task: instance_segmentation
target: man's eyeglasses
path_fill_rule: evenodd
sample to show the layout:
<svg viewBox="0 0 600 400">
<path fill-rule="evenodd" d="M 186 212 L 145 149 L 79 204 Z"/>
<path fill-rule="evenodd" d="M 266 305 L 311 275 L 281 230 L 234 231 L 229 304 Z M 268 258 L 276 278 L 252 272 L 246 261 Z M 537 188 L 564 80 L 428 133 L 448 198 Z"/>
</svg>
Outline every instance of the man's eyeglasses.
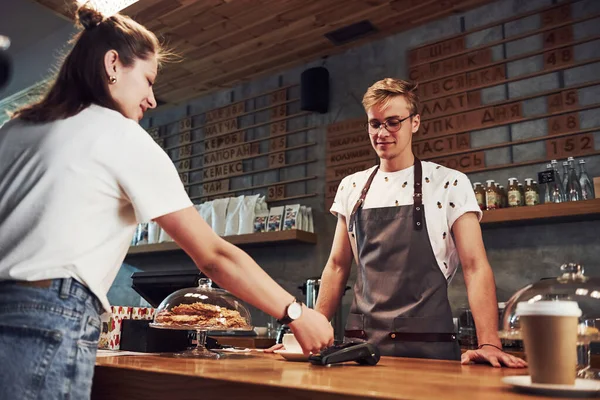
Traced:
<svg viewBox="0 0 600 400">
<path fill-rule="evenodd" d="M 402 122 L 414 116 L 416 114 L 411 114 L 406 117 L 401 119 L 393 118 L 388 119 L 385 121 L 383 123 L 377 120 L 372 120 L 366 123 L 365 126 L 370 134 L 374 134 L 378 132 L 383 126 L 389 133 L 397 132 L 401 128 Z"/>
</svg>

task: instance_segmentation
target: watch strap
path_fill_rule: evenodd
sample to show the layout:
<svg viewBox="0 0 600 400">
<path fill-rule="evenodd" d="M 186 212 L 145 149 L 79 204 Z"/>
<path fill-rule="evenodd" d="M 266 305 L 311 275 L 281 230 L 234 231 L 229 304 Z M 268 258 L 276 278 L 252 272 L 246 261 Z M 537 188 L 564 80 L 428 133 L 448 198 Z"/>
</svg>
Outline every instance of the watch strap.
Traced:
<svg viewBox="0 0 600 400">
<path fill-rule="evenodd" d="M 289 315 L 288 310 L 291 305 L 295 303 L 298 303 L 303 304 L 300 302 L 294 298 L 294 299 L 291 303 L 286 306 L 284 318 L 283 316 L 282 318 L 277 320 L 278 323 L 282 325 L 287 325 L 294 321 Z"/>
</svg>

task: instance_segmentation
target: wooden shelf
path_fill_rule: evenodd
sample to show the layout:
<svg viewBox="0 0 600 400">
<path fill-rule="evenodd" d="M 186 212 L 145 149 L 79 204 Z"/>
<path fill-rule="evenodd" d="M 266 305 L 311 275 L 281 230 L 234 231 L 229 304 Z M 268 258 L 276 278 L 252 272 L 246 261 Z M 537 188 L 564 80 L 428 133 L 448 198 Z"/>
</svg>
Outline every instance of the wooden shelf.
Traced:
<svg viewBox="0 0 600 400">
<path fill-rule="evenodd" d="M 543 204 L 535 206 L 527 206 L 512 208 L 507 208 L 489 211 L 484 211 L 481 223 L 482 227 L 490 227 L 514 225 L 530 225 L 544 223 L 571 222 L 600 219 L 600 199 L 593 199 L 591 200 L 553 204 Z"/>
<path fill-rule="evenodd" d="M 316 234 L 299 230 L 285 230 L 287 231 L 267 232 L 239 235 L 225 236 L 222 238 L 231 243 L 240 247 L 246 247 L 285 243 L 299 243 L 314 244 L 318 241 Z M 131 246 L 127 254 L 128 255 L 143 254 L 160 253 L 174 251 L 180 251 L 181 249 L 177 243 L 173 242 L 163 242 L 165 243 Z"/>
</svg>

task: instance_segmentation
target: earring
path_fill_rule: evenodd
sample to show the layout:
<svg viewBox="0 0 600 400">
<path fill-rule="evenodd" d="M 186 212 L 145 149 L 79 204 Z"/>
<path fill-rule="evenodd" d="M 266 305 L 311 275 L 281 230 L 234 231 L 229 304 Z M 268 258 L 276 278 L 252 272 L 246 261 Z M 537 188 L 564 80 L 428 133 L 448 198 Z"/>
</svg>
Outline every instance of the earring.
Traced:
<svg viewBox="0 0 600 400">
<path fill-rule="evenodd" d="M 115 76 L 110 76 L 109 79 L 109 83 L 112 84 L 116 83 L 117 80 Z"/>
</svg>

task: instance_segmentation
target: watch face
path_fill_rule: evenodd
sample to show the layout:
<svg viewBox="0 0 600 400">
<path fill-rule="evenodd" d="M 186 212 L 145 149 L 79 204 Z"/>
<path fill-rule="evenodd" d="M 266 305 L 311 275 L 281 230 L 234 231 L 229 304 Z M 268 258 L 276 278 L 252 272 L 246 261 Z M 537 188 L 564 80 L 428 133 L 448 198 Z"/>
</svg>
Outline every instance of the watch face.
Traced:
<svg viewBox="0 0 600 400">
<path fill-rule="evenodd" d="M 288 308 L 288 316 L 293 320 L 297 319 L 301 316 L 302 312 L 302 307 L 301 303 L 292 303 Z"/>
</svg>

